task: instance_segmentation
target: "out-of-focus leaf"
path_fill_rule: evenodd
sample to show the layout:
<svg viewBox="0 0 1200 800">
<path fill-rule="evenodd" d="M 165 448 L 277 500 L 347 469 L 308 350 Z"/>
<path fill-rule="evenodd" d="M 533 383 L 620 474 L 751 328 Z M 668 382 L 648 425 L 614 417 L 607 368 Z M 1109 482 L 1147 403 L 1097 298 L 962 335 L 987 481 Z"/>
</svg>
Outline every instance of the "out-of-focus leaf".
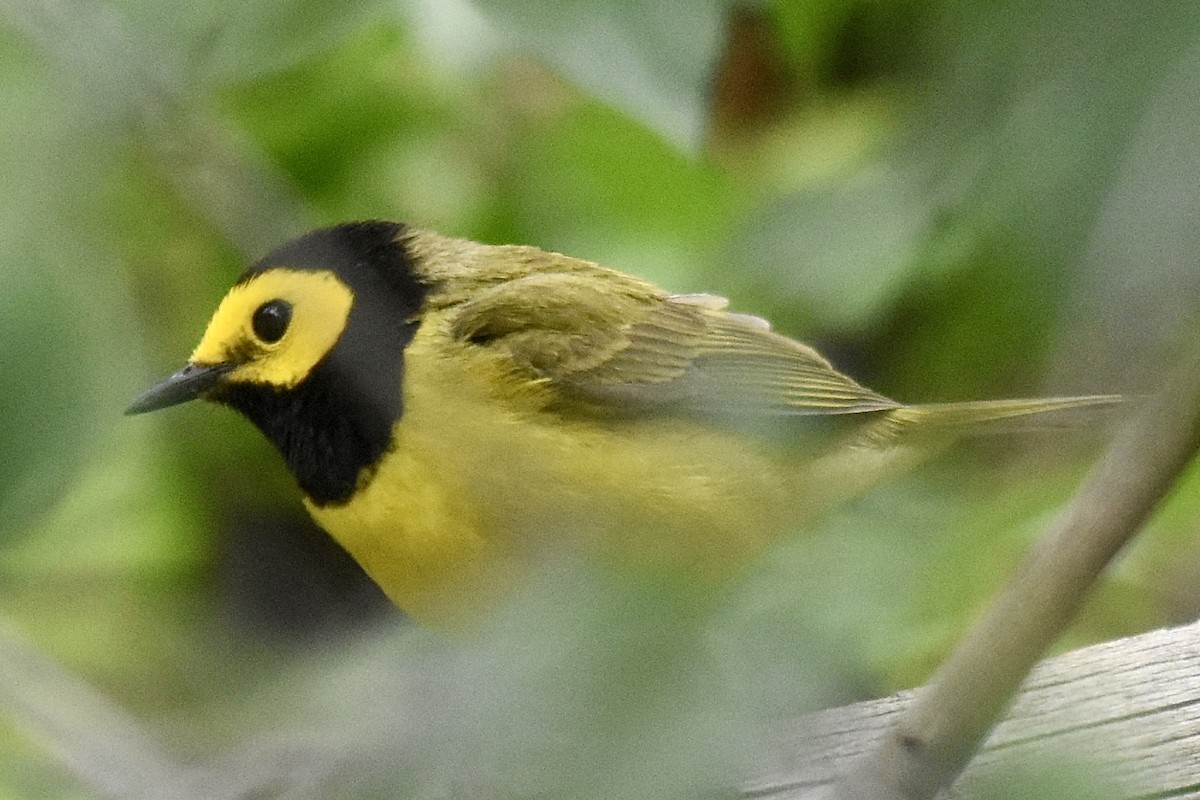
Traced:
<svg viewBox="0 0 1200 800">
<path fill-rule="evenodd" d="M 47 86 L 32 73 L 1 72 L 7 112 L 0 116 L 0 179 L 8 201 L 0 205 L 0 364 L 4 365 L 0 400 L 0 512 L 0 537 L 20 529 L 68 486 L 95 444 L 98 420 L 105 414 L 112 369 L 119 370 L 127 364 L 115 339 L 97 335 L 109 310 L 102 305 L 118 291 L 105 269 L 112 265 L 104 253 L 89 251 L 72 234 L 68 206 L 60 201 L 60 192 L 86 198 L 90 190 L 88 179 L 96 176 L 62 144 L 70 135 L 54 128 L 55 113 L 64 107 L 43 101 Z M 85 291 L 71 276 L 95 279 L 100 284 L 96 292 Z M 100 356 L 112 348 L 114 363 Z M 114 337 L 119 328 L 104 331 Z"/>
<path fill-rule="evenodd" d="M 0 5 L 0 24 L 17 33 L 23 42 L 36 50 L 54 78 L 76 93 L 72 117 L 89 116 L 92 122 L 128 124 L 148 98 L 157 93 L 168 94 L 180 90 L 178 52 L 158 54 L 145 47 L 117 9 L 111 5 L 63 0 L 4 0 Z"/>
<path fill-rule="evenodd" d="M 1200 252 L 1200 144 L 1196 132 L 1200 124 L 1200 47 L 1193 46 L 1171 69 L 1149 99 L 1090 235 L 1073 293 L 1065 307 L 1067 334 L 1059 346 L 1057 379 L 1070 386 L 1102 376 L 1110 383 L 1135 394 L 1154 389 L 1161 373 L 1165 341 L 1195 335 L 1200 295 L 1198 256 Z"/>
<path fill-rule="evenodd" d="M 65 771 L 73 775 L 87 796 L 118 797 L 122 800 L 157 800 L 166 796 L 180 800 L 230 800 L 300 788 L 327 765 L 310 751 L 303 760 L 285 748 L 254 749 L 254 758 L 235 759 L 237 770 L 224 763 L 217 768 L 190 762 L 167 752 L 150 728 L 94 688 L 24 642 L 0 618 L 0 716 L 13 722 L 17 731 L 55 754 Z"/>
<path fill-rule="evenodd" d="M 0 619 L 0 709 L 6 718 L 15 720 L 18 730 L 56 753 L 66 767 L 97 793 L 132 800 L 164 796 L 193 797 L 186 785 L 187 774 L 180 764 L 171 762 L 138 722 L 22 641 Z"/>
<path fill-rule="evenodd" d="M 920 276 L 906 284 L 902 298 L 891 307 L 887 324 L 874 328 L 885 362 L 877 369 L 889 395 L 908 402 L 972 399 L 1044 392 L 1040 370 L 1047 347 L 1046 338 L 1056 306 L 1053 293 L 1057 283 L 1043 265 L 1022 260 L 1011 246 L 981 239 L 979 231 L 968 228 L 955 235 L 940 229 L 937 235 L 943 255 L 925 253 L 919 264 Z M 1077 392 L 1112 390 L 1101 383 L 1089 382 L 1073 388 Z"/>
<path fill-rule="evenodd" d="M 290 68 L 325 52 L 339 44 L 349 35 L 383 16 L 388 4 L 380 0 L 286 0 L 269 3 L 242 3 L 235 0 L 189 4 L 180 7 L 143 0 L 137 0 L 136 19 L 154 19 L 157 23 L 151 32 L 162 36 L 159 49 L 166 50 L 173 39 L 187 42 L 195 76 L 204 86 L 258 79 L 267 74 Z"/>
<path fill-rule="evenodd" d="M 619 577 L 583 566 L 556 564 L 545 570 L 511 601 L 498 608 L 476 629 L 452 640 L 413 628 L 351 646 L 288 676 L 248 706 L 264 730 L 287 731 L 291 741 L 333 744 L 345 757 L 331 785 L 352 796 L 371 796 L 371 788 L 404 786 L 404 796 L 675 797 L 722 797 L 731 792 L 754 756 L 753 713 L 761 707 L 762 661 L 737 659 L 740 631 L 726 627 L 716 644 L 710 630 L 709 607 L 670 584 Z M 800 647 L 791 660 L 808 665 L 793 693 L 814 702 L 812 675 L 831 659 L 827 648 Z M 759 695 L 746 705 L 734 698 Z M 725 670 L 743 669 L 735 678 Z"/>
<path fill-rule="evenodd" d="M 1139 360 L 1121 345 L 1119 327 L 1126 312 L 1141 321 L 1162 321 L 1162 309 L 1189 294 L 1165 278 L 1162 248 L 1167 241 L 1186 241 L 1169 233 L 1171 224 L 1185 235 L 1191 224 L 1190 205 L 1176 200 L 1196 181 L 1194 146 L 1189 138 L 1193 123 L 1195 41 L 1200 37 L 1200 18 L 1185 0 L 1162 0 L 1136 8 L 1113 1 L 1085 5 L 1011 0 L 999 3 L 945 2 L 940 24 L 928 30 L 945 63 L 911 131 L 908 150 L 937 189 L 947 214 L 960 215 L 986 238 L 1002 237 L 1015 257 L 1038 265 L 1051 280 L 1027 291 L 1048 291 L 1076 332 L 1060 356 L 1060 384 L 1067 390 L 1094 384 L 1104 368 L 1103 388 L 1113 390 L 1124 367 Z M 1108 337 L 1094 353 L 1082 352 L 1082 343 L 1095 335 L 1108 311 L 1114 312 Z M 1096 280 L 1094 287 L 1070 294 L 1072 282 Z M 1093 240 L 1093 228 L 1099 223 L 1113 235 Z M 1141 292 L 1153 284 L 1163 287 L 1156 300 Z M 1106 294 L 1106 310 L 1084 296 Z M 1133 253 L 1127 235 L 1145 244 Z"/>
<path fill-rule="evenodd" d="M 830 57 L 830 52 L 839 42 L 838 29 L 848 14 L 853 13 L 855 6 L 842 0 L 811 0 L 801 3 L 779 0 L 768 4 L 780 33 L 780 40 L 793 61 L 807 64 L 811 69 Z"/>
<path fill-rule="evenodd" d="M 76 126 L 115 138 L 142 135 L 159 168 L 216 225 L 247 253 L 261 253 L 280 238 L 280 231 L 299 229 L 300 203 L 281 176 L 245 150 L 216 121 L 188 106 L 185 80 L 177 56 L 179 41 L 156 51 L 153 36 L 143 34 L 136 13 L 128 20 L 114 7 L 98 4 L 51 3 L 46 0 L 10 0 L 11 6 L 0 5 L 0 20 L 10 25 L 33 45 L 55 81 L 57 92 L 70 95 L 71 103 L 62 107 Z M 103 164 L 99 146 L 93 153 L 78 147 L 71 156 L 93 167 Z M 85 198 L 100 194 L 99 187 L 91 187 Z"/>
<path fill-rule="evenodd" d="M 875 318 L 886 303 L 894 299 L 918 262 L 917 257 L 929 237 L 933 214 L 930 203 L 912 177 L 897 170 L 879 166 L 861 171 L 853 178 L 824 189 L 803 190 L 767 203 L 747 225 L 733 249 L 750 279 L 765 287 L 791 297 L 821 325 L 832 330 L 859 330 Z"/>
<path fill-rule="evenodd" d="M 420 52 L 408 34 L 393 25 L 381 25 L 349 39 L 343 46 L 298 66 L 247 85 L 230 88 L 220 93 L 225 114 L 249 133 L 256 143 L 313 201 L 324 221 L 377 217 L 394 218 L 451 232 L 472 228 L 486 206 L 485 192 L 491 188 L 478 162 L 480 152 L 492 146 L 486 139 L 489 115 L 470 113 L 475 100 L 461 81 L 436 69 L 397 81 Z M 303 102 L 308 112 L 298 117 L 291 112 L 297 102 Z M 355 80 L 347 84 L 346 73 L 355 74 Z"/>
<path fill-rule="evenodd" d="M 695 274 L 708 263 L 743 202 L 736 183 L 709 164 L 691 160 L 633 121 L 600 104 L 580 102 L 543 127 L 535 128 L 514 143 L 516 179 L 511 183 L 512 202 L 522 227 L 541 246 L 588 258 L 659 281 L 678 291 L 704 289 L 693 284 Z"/>
<path fill-rule="evenodd" d="M 144 0 L 128 0 L 103 4 L 64 0 L 6 0 L 1 9 L 7 12 L 7 23 L 51 51 L 67 76 L 90 83 L 95 89 L 90 99 L 107 104 L 124 89 L 132 99 L 153 83 L 174 93 L 231 81 L 249 80 L 286 68 L 326 50 L 371 19 L 380 17 L 386 6 L 381 0 L 338 2 L 331 0 L 291 0 L 266 4 L 247 4 L 222 0 L 174 5 Z"/>
<path fill-rule="evenodd" d="M 724 1 L 720 0 L 696 0 L 685 7 L 651 0 L 607 0 L 603 2 L 573 2 L 569 0 L 529 3 L 518 0 L 473 0 L 498 26 L 510 33 L 516 46 L 538 57 L 599 98 L 608 101 L 683 148 L 694 151 L 702 137 L 706 114 L 708 81 L 721 43 Z"/>
<path fill-rule="evenodd" d="M 0 394 L 0 451 L 6 454 L 0 461 L 0 536 L 12 534 L 43 509 L 72 482 L 82 461 L 88 456 L 97 414 L 89 387 L 94 365 L 79 363 L 78 354 L 84 350 L 82 332 L 71 323 L 75 312 L 42 265 L 29 251 L 10 250 L 0 271 L 0 363 L 4 364 L 3 390 Z"/>
<path fill-rule="evenodd" d="M 501 34 L 470 0 L 405 0 L 400 5 L 408 27 L 424 46 L 424 56 L 432 64 L 444 65 L 456 70 L 468 71 L 481 69 L 493 62 L 504 50 Z"/>
</svg>

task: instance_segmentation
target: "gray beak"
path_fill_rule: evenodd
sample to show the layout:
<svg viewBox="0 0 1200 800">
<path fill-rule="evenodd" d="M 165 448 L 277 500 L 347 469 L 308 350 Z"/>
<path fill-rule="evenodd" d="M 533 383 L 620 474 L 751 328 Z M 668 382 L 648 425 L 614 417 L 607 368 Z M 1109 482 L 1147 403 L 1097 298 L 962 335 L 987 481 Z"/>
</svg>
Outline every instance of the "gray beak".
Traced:
<svg viewBox="0 0 1200 800">
<path fill-rule="evenodd" d="M 125 411 L 126 415 L 134 415 L 164 408 L 192 400 L 201 396 L 220 382 L 223 377 L 234 366 L 230 364 L 202 365 L 189 362 L 185 367 L 155 385 L 137 397 Z"/>
</svg>

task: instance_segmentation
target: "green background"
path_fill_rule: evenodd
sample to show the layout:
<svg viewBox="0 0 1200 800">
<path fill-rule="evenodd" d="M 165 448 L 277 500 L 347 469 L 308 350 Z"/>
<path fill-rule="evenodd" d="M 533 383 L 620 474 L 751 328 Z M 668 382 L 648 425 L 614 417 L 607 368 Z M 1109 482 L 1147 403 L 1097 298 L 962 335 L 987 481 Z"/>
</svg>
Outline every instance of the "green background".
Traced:
<svg viewBox="0 0 1200 800">
<path fill-rule="evenodd" d="M 1200 19 L 1191 3 L 908 0 L 723 3 L 474 1 L 205 3 L 0 1 L 0 797 L 214 797 L 248 788 L 283 797 L 707 797 L 748 774 L 777 719 L 920 683 L 988 600 L 1096 458 L 1112 426 L 978 442 L 873 493 L 778 546 L 701 619 L 671 607 L 658 586 L 629 586 L 580 564 L 558 564 L 476 630 L 454 636 L 411 628 L 305 519 L 289 477 L 257 433 L 230 413 L 196 405 L 134 420 L 121 415 L 133 395 L 182 364 L 221 294 L 247 261 L 310 227 L 349 219 L 390 218 L 482 241 L 538 244 L 636 273 L 678 292 L 711 291 L 819 348 L 866 385 L 906 401 L 1099 392 L 1152 393 L 1195 327 L 1200 161 Z M 1062 648 L 1195 618 L 1200 555 L 1193 532 L 1200 487 L 1187 480 L 1090 602 Z M 731 31 L 761 31 L 739 42 L 766 65 L 747 72 L 773 87 L 763 105 L 729 112 L 713 95 Z M 171 771 L 175 762 L 199 763 L 192 785 Z M 97 731 L 95 742 L 63 737 L 63 728 Z"/>
</svg>

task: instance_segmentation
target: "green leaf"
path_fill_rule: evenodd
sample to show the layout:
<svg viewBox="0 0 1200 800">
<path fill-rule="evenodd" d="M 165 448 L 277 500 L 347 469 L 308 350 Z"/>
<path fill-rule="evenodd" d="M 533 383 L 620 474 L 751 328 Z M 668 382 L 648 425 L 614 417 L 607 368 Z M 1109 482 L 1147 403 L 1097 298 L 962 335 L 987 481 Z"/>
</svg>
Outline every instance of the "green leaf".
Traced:
<svg viewBox="0 0 1200 800">
<path fill-rule="evenodd" d="M 578 2 L 570 0 L 530 3 L 517 0 L 475 0 L 475 4 L 511 36 L 516 46 L 541 59 L 591 93 L 636 118 L 682 148 L 695 151 L 704 131 L 710 75 L 721 45 L 724 4 L 718 0 L 698 0 L 683 6 L 651 0 L 611 0 L 607 2 Z"/>
<path fill-rule="evenodd" d="M 851 179 L 824 188 L 801 191 L 768 202 L 748 223 L 733 249 L 755 281 L 773 291 L 795 298 L 820 325 L 836 330 L 859 330 L 869 324 L 898 293 L 917 265 L 917 258 L 930 233 L 932 218 L 930 205 L 908 175 L 884 165 L 863 170 Z"/>
</svg>

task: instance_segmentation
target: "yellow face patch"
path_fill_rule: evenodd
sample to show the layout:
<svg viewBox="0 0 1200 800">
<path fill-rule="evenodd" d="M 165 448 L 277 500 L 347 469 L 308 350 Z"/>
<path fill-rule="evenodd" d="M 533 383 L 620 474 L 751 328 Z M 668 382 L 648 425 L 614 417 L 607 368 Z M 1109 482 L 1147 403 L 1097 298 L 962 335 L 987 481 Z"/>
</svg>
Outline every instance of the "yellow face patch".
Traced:
<svg viewBox="0 0 1200 800">
<path fill-rule="evenodd" d="M 237 364 L 227 375 L 227 381 L 273 386 L 282 389 L 294 387 L 330 352 L 345 329 L 353 303 L 352 291 L 330 271 L 304 271 L 276 268 L 263 272 L 232 288 L 219 305 L 190 361 L 200 365 Z M 278 338 L 270 342 L 255 332 L 254 317 L 265 305 L 281 301 L 290 309 L 290 317 Z"/>
</svg>

